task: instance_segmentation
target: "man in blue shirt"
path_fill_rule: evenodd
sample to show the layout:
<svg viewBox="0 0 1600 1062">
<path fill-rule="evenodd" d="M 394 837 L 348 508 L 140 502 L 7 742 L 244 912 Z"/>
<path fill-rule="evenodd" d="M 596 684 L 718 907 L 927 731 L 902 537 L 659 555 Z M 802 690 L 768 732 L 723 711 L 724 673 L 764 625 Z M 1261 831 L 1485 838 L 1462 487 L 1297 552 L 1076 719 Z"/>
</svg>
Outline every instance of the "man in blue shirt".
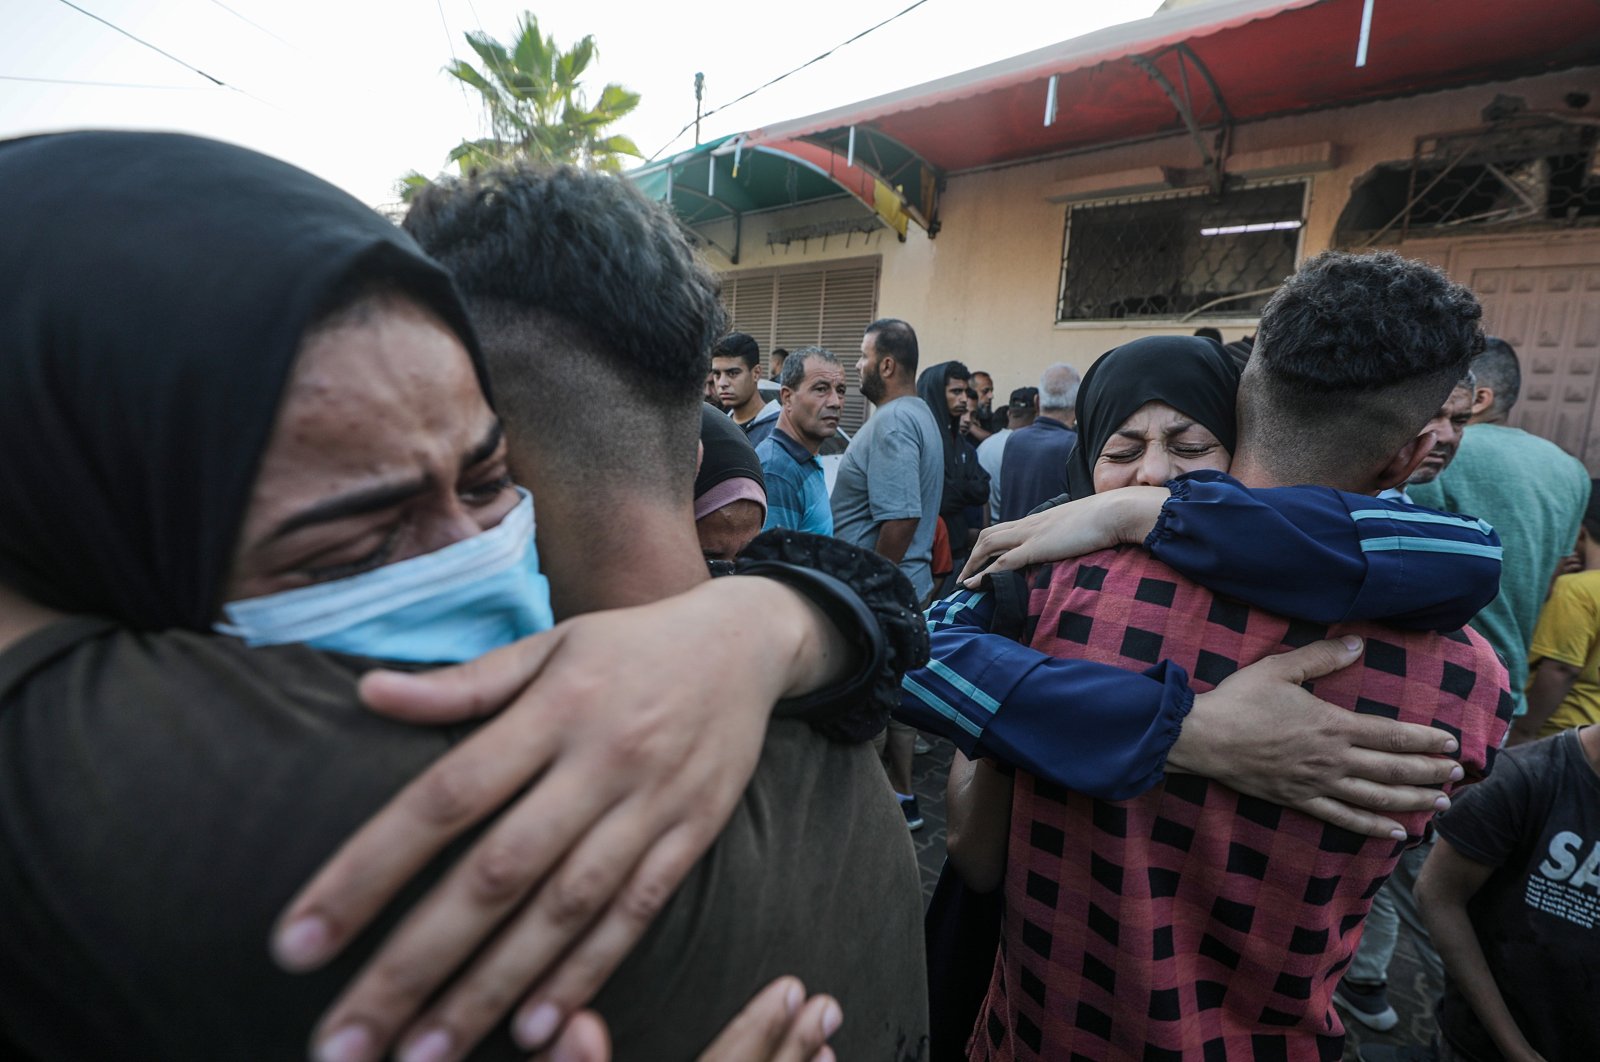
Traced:
<svg viewBox="0 0 1600 1062">
<path fill-rule="evenodd" d="M 822 444 L 836 434 L 846 395 L 845 371 L 832 352 L 814 346 L 800 349 L 787 356 L 780 379 L 780 413 L 772 433 L 755 448 L 766 480 L 768 509 L 763 531 L 779 527 L 829 536 L 833 535 L 833 520 L 823 470 L 816 456 Z"/>
<path fill-rule="evenodd" d="M 1080 378 L 1078 371 L 1062 362 L 1048 367 L 1041 377 L 1039 392 L 1039 415 L 1032 425 L 1013 433 L 1008 439 L 1001 477 L 1000 502 L 1000 520 L 1010 521 L 1022 518 L 1039 505 L 1067 492 L 1066 472 L 1067 458 L 1077 441 L 1077 433 L 1070 427 L 1075 421 L 1075 406 Z"/>
</svg>

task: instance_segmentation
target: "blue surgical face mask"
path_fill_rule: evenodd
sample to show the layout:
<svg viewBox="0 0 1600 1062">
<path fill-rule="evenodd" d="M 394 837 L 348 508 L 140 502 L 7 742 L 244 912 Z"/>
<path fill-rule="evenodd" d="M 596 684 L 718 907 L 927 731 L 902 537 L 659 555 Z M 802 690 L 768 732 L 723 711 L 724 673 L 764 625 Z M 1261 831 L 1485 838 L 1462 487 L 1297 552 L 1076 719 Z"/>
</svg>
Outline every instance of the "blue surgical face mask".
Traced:
<svg viewBox="0 0 1600 1062">
<path fill-rule="evenodd" d="M 301 643 L 332 651 L 387 660 L 427 663 L 453 663 L 468 660 L 553 626 L 548 582 L 538 569 L 532 496 L 518 487 L 521 500 L 495 528 L 432 552 L 351 577 L 227 604 L 216 631 L 244 639 L 250 646 Z"/>
</svg>

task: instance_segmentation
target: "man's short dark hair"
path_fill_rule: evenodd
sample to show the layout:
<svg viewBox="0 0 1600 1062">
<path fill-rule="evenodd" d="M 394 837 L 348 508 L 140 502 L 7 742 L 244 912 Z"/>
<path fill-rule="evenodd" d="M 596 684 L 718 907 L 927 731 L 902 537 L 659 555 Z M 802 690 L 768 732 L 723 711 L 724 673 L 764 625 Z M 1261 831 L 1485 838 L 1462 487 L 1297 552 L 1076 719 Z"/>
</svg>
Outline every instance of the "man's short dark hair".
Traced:
<svg viewBox="0 0 1600 1062">
<path fill-rule="evenodd" d="M 969 381 L 972 375 L 965 364 L 958 361 L 949 361 L 944 364 L 942 385 L 948 385 L 951 380 L 960 380 Z"/>
<path fill-rule="evenodd" d="M 809 365 L 815 360 L 834 365 L 839 365 L 837 357 L 830 351 L 818 346 L 806 346 L 788 354 L 781 370 L 779 382 L 781 386 L 794 390 L 798 390 L 808 370 Z"/>
<path fill-rule="evenodd" d="M 1195 330 L 1194 336 L 1198 337 L 1211 339 L 1220 344 L 1223 342 L 1222 334 L 1219 329 L 1211 326 L 1203 326 Z"/>
<path fill-rule="evenodd" d="M 753 369 L 759 364 L 760 356 L 758 343 L 752 336 L 741 332 L 731 332 L 719 339 L 712 349 L 712 357 L 737 357 L 743 360 L 747 368 Z"/>
<path fill-rule="evenodd" d="M 1472 361 L 1472 370 L 1478 385 L 1492 389 L 1495 395 L 1493 404 L 1487 412 L 1508 415 L 1518 399 L 1520 392 L 1521 375 L 1518 357 L 1509 343 L 1499 337 L 1487 337 L 1483 351 Z"/>
<path fill-rule="evenodd" d="M 1255 457 L 1285 481 L 1341 485 L 1370 474 L 1391 457 L 1433 417 L 1484 345 L 1477 297 L 1433 266 L 1388 252 L 1361 254 L 1327 251 L 1309 260 L 1275 293 L 1264 309 L 1240 393 L 1241 429 Z"/>
<path fill-rule="evenodd" d="M 499 412 L 520 449 L 534 449 L 565 476 L 582 476 L 592 487 L 660 485 L 663 498 L 687 497 L 693 479 L 699 411 L 712 343 L 724 328 L 717 277 L 696 254 L 669 211 L 643 197 L 628 181 L 572 168 L 519 163 L 427 187 L 417 198 L 403 223 L 407 231 L 453 274 L 479 330 Z M 594 421 L 593 395 L 610 395 L 604 424 Z"/>
<path fill-rule="evenodd" d="M 879 357 L 890 356 L 911 376 L 915 376 L 918 363 L 918 344 L 915 330 L 904 320 L 889 318 L 881 318 L 868 325 L 864 334 L 874 337 L 874 349 Z"/>
</svg>

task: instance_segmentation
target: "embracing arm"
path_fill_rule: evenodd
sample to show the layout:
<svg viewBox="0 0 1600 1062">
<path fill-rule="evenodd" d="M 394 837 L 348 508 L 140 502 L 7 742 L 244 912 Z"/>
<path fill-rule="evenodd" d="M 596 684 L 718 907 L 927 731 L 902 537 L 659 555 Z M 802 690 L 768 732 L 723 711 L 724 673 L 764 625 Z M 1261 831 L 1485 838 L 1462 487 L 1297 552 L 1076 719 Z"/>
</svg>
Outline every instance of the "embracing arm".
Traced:
<svg viewBox="0 0 1600 1062">
<path fill-rule="evenodd" d="M 1368 619 L 1407 629 L 1456 630 L 1498 594 L 1502 547 L 1492 527 L 1476 519 L 1422 510 L 1402 503 L 1307 486 L 1249 489 L 1220 472 L 1195 472 L 1162 488 L 1134 487 L 1095 495 L 991 529 L 981 536 L 962 578 L 968 579 L 993 560 L 993 570 L 1017 570 L 1030 564 L 1063 559 L 1121 543 L 1142 544 L 1160 560 L 1207 588 L 1269 611 L 1321 623 Z"/>
<path fill-rule="evenodd" d="M 963 592 L 937 603 L 929 613 L 931 661 L 907 673 L 896 718 L 952 740 L 968 758 L 991 757 L 1054 783 L 1104 799 L 1127 799 L 1158 783 L 1169 768 L 1213 777 L 1243 792 L 1294 807 L 1347 828 L 1378 836 L 1404 835 L 1398 823 L 1374 812 L 1438 809 L 1441 795 L 1427 788 L 1458 776 L 1459 766 L 1433 756 L 1453 752 L 1454 740 L 1438 730 L 1349 713 L 1316 699 L 1297 684 L 1351 663 L 1360 651 L 1337 641 L 1319 642 L 1244 668 L 1210 693 L 1194 696 L 1182 669 L 1167 663 L 1142 674 L 1092 662 L 1054 658 L 988 630 L 996 612 L 992 594 Z M 1301 713 L 1296 727 L 1281 726 L 1284 711 Z"/>
<path fill-rule="evenodd" d="M 906 673 L 897 719 L 950 740 L 969 758 L 992 757 L 1067 787 L 1106 799 L 1126 799 L 1145 791 L 1161 779 L 1167 755 L 1194 700 L 1182 669 L 1164 665 L 1142 674 L 1087 661 L 1054 658 L 989 630 L 996 611 L 993 594 L 964 591 L 936 603 L 928 612 L 930 663 Z"/>
<path fill-rule="evenodd" d="M 1420 509 L 1400 502 L 1306 486 L 1248 490 L 1221 473 L 1196 473 L 1170 484 L 1174 495 L 1146 541 L 1155 556 L 1201 584 L 1269 611 L 1322 623 L 1368 618 L 1401 628 L 1451 631 L 1465 625 L 1498 594 L 1502 544 L 1491 526 L 1478 519 Z"/>
<path fill-rule="evenodd" d="M 416 779 L 343 846 L 285 911 L 273 944 L 282 965 L 313 969 L 341 950 L 441 851 L 486 819 L 494 821 L 411 913 L 324 1017 L 315 1038 L 320 1050 L 359 1035 L 362 1051 L 346 1057 L 374 1057 L 396 1043 L 409 1050 L 440 1032 L 463 1054 L 521 997 L 513 1032 L 524 1047 L 540 1047 L 608 978 L 723 827 L 753 773 L 775 702 L 825 728 L 829 703 L 867 699 L 880 725 L 900 671 L 919 656 L 920 624 L 904 637 L 866 631 L 880 612 L 827 574 L 796 572 L 796 554 L 780 548 L 750 568 L 779 578 L 726 577 L 655 604 L 581 616 L 466 665 L 418 676 L 375 671 L 362 681 L 363 699 L 391 718 L 434 724 L 499 714 Z M 773 666 L 723 673 L 704 666 L 703 645 L 749 640 L 762 644 Z M 885 560 L 865 558 L 889 592 L 880 609 L 911 614 L 911 587 Z M 840 737 L 860 739 L 874 721 L 845 713 Z M 776 536 L 781 546 L 813 538 L 790 533 Z M 618 646 L 627 647 L 627 666 L 618 667 Z"/>
<path fill-rule="evenodd" d="M 1373 836 L 1404 836 L 1400 824 L 1380 813 L 1438 809 L 1443 798 L 1430 787 L 1459 775 L 1459 765 L 1433 757 L 1453 751 L 1455 740 L 1438 730 L 1344 711 L 1313 697 L 1297 684 L 1353 663 L 1360 651 L 1336 640 L 1318 642 L 1243 668 L 1214 690 L 1196 697 L 1183 670 L 1167 662 L 1142 674 L 1098 663 L 1052 657 L 989 630 L 996 617 L 994 595 L 965 591 L 937 603 L 929 612 L 930 663 L 907 673 L 896 718 L 952 740 L 967 758 L 991 757 L 1058 785 L 1104 799 L 1127 799 L 1152 787 L 1171 769 L 1206 775 L 1237 789 Z M 1296 712 L 1297 726 L 1282 726 L 1285 712 Z"/>
</svg>

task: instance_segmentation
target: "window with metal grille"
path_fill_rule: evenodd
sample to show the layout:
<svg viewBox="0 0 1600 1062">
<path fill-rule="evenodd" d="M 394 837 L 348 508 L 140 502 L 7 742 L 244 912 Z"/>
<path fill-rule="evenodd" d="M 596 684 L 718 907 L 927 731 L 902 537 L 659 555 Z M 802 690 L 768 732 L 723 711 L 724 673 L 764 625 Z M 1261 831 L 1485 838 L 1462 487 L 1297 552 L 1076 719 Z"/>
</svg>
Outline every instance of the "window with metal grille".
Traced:
<svg viewBox="0 0 1600 1062">
<path fill-rule="evenodd" d="M 1600 129 L 1591 124 L 1539 115 L 1517 115 L 1478 129 L 1418 137 L 1412 159 L 1381 165 L 1365 176 L 1355 189 L 1338 223 L 1336 241 L 1344 247 L 1403 241 L 1408 236 L 1434 236 L 1467 232 L 1542 230 L 1600 225 Z"/>
<path fill-rule="evenodd" d="M 855 369 L 865 328 L 875 318 L 880 259 L 874 256 L 814 266 L 801 266 L 771 270 L 750 270 L 723 274 L 723 301 L 730 317 L 730 329 L 754 336 L 761 350 L 763 365 L 770 370 L 770 351 L 779 346 L 790 351 L 815 344 L 833 352 L 845 367 L 849 395 L 840 423 L 851 434 L 864 422 L 866 410 Z"/>
<path fill-rule="evenodd" d="M 1228 190 L 1220 199 L 1203 192 L 1076 205 L 1068 209 L 1057 317 L 1057 321 L 1255 315 L 1281 280 L 1295 270 L 1304 216 L 1305 182 L 1295 181 Z"/>
</svg>

